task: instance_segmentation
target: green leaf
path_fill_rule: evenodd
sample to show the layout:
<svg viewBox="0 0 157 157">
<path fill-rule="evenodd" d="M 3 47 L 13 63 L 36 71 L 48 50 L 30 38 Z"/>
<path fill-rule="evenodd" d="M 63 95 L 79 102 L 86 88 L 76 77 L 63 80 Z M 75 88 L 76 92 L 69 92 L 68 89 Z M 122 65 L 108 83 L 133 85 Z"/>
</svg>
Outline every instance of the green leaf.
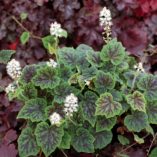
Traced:
<svg viewBox="0 0 157 157">
<path fill-rule="evenodd" d="M 131 106 L 133 110 L 138 110 L 139 111 L 146 112 L 146 101 L 144 95 L 138 91 L 133 92 L 135 93 L 126 96 L 127 102 Z"/>
<path fill-rule="evenodd" d="M 60 66 L 58 72 L 59 70 L 58 74 L 59 72 L 59 77 L 66 81 L 68 81 L 72 74 L 72 71 L 70 67 L 68 66 L 64 66 L 63 64 L 61 65 Z"/>
<path fill-rule="evenodd" d="M 114 73 L 115 75 L 116 68 L 117 67 L 110 62 L 112 61 L 106 61 L 108 62 L 104 62 L 103 64 L 99 69 L 104 72 L 106 73 L 111 72 L 109 73 Z"/>
<path fill-rule="evenodd" d="M 108 89 L 113 89 L 115 85 L 115 81 L 113 76 L 109 73 L 105 73 L 102 71 L 98 71 L 96 77 L 95 81 L 94 82 L 96 89 L 99 93 L 103 93 L 104 92 Z"/>
<path fill-rule="evenodd" d="M 122 108 L 122 109 L 119 115 L 121 115 L 126 112 L 130 109 L 130 105 L 129 105 L 125 102 L 121 102 Z"/>
<path fill-rule="evenodd" d="M 23 88 L 22 93 L 21 91 L 22 97 L 23 99 L 27 100 L 32 99 L 37 97 L 37 91 L 35 87 L 34 87 L 32 83 L 30 83 L 26 84 Z"/>
<path fill-rule="evenodd" d="M 28 16 L 28 14 L 24 12 L 23 11 L 20 15 L 21 20 L 25 20 Z"/>
<path fill-rule="evenodd" d="M 57 78 L 57 72 L 55 68 L 49 67 L 42 67 L 44 68 L 40 68 L 37 72 L 37 74 L 33 79 L 33 81 L 36 86 L 40 86 L 41 89 L 49 88 L 52 89 L 56 87 L 59 83 L 60 80 L 58 76 Z"/>
<path fill-rule="evenodd" d="M 82 100 L 81 103 L 83 115 L 84 119 L 86 120 L 94 127 L 96 120 L 95 112 L 96 108 L 96 107 L 95 103 L 97 99 L 97 95 L 94 93 L 90 91 L 87 91 L 84 95 L 84 97 L 80 100 Z"/>
<path fill-rule="evenodd" d="M 3 92 L 4 90 L 4 89 L 1 85 L 0 87 L 0 92 Z"/>
<path fill-rule="evenodd" d="M 95 149 L 102 149 L 106 147 L 107 145 L 111 143 L 112 139 L 113 136 L 111 131 L 103 131 L 101 132 L 96 132 L 94 136 L 95 138 L 94 145 Z"/>
<path fill-rule="evenodd" d="M 145 128 L 147 133 L 151 134 L 153 137 L 154 135 L 155 134 L 153 129 L 151 125 L 149 123 L 148 126 Z"/>
<path fill-rule="evenodd" d="M 22 72 L 19 82 L 23 84 L 27 84 L 31 82 L 32 82 L 32 78 L 36 75 L 37 66 L 35 65 L 26 65 L 22 71 Z"/>
<path fill-rule="evenodd" d="M 47 36 L 46 36 L 42 38 L 42 42 L 45 48 L 48 49 L 49 49 L 49 45 L 53 46 L 56 42 L 55 38 L 53 36 L 49 35 Z"/>
<path fill-rule="evenodd" d="M 32 99 L 27 101 L 26 103 L 20 111 L 17 117 L 18 118 L 29 119 L 33 122 L 37 122 L 46 120 L 47 117 L 46 116 L 45 109 L 47 105 L 46 101 L 44 99 L 40 98 L 35 98 L 37 99 Z"/>
<path fill-rule="evenodd" d="M 81 74 L 82 72 L 81 77 L 83 81 L 85 80 L 89 80 L 94 79 L 92 78 L 96 75 L 97 69 L 93 66 L 90 67 L 85 69 L 82 69 Z"/>
<path fill-rule="evenodd" d="M 96 115 L 104 115 L 107 117 L 105 118 L 110 118 L 115 116 L 118 115 L 119 115 L 120 111 L 121 113 L 122 108 L 121 104 L 115 101 L 113 101 L 113 98 L 111 94 L 109 93 L 105 93 L 99 96 L 101 97 L 96 101 Z"/>
<path fill-rule="evenodd" d="M 76 50 L 73 48 L 69 48 L 65 47 L 57 50 L 59 51 L 56 53 L 58 53 L 60 62 L 67 66 L 70 66 L 71 68 L 75 68 L 77 63 L 77 61 Z"/>
<path fill-rule="evenodd" d="M 36 142 L 35 135 L 33 133 L 32 129 L 28 128 L 26 128 L 22 130 L 21 134 L 18 139 L 18 148 L 20 157 L 24 157 L 37 156 L 37 155 L 40 150 L 40 149 L 37 144 Z"/>
<path fill-rule="evenodd" d="M 111 64 L 117 65 L 123 62 L 125 57 L 125 49 L 120 42 L 119 42 L 115 39 L 114 39 L 109 42 L 108 43 L 108 44 L 104 46 L 100 54 L 101 59 L 104 61 L 110 61 L 113 63 Z"/>
<path fill-rule="evenodd" d="M 86 58 L 88 54 L 92 53 L 93 52 L 94 52 L 92 48 L 84 44 L 80 44 L 76 49 L 77 64 L 78 67 L 82 70 L 84 68 L 89 67 L 90 64 L 89 63 Z"/>
<path fill-rule="evenodd" d="M 61 143 L 59 147 L 59 148 L 64 149 L 70 149 L 71 139 L 71 137 L 69 133 L 68 132 L 64 132 L 64 137 L 63 135 Z"/>
<path fill-rule="evenodd" d="M 69 84 L 65 82 L 63 83 L 61 83 L 57 86 L 56 87 L 54 90 L 54 101 L 59 103 L 63 103 L 67 95 L 71 95 L 69 94 L 74 93 L 77 95 L 77 93 L 80 91 L 78 90 L 74 87 L 73 86 L 69 86 Z"/>
<path fill-rule="evenodd" d="M 67 38 L 68 34 L 66 30 L 62 29 L 62 33 L 61 31 L 60 36 L 61 37 Z"/>
<path fill-rule="evenodd" d="M 153 124 L 157 124 L 157 101 L 153 101 L 155 102 L 148 103 L 147 108 L 146 107 L 147 112 L 146 112 L 148 116 L 148 119 L 149 123 Z"/>
<path fill-rule="evenodd" d="M 114 98 L 114 100 L 119 102 L 123 100 L 123 96 L 122 92 L 119 91 L 115 89 L 111 89 L 113 90 L 110 90 L 110 92 Z"/>
<path fill-rule="evenodd" d="M 148 118 L 146 114 L 143 112 L 135 111 L 131 114 L 133 115 L 129 115 L 125 117 L 124 122 L 125 126 L 130 130 L 128 131 L 132 131 L 139 132 L 147 127 L 148 123 Z"/>
<path fill-rule="evenodd" d="M 146 75 L 142 77 L 139 81 L 137 85 L 140 90 L 141 88 L 142 92 L 143 90 L 146 97 L 149 101 L 157 100 L 157 76 L 149 74 L 150 75 Z"/>
<path fill-rule="evenodd" d="M 21 36 L 20 35 L 20 40 L 23 45 L 27 43 L 30 37 L 30 33 L 28 32 L 23 32 Z"/>
<path fill-rule="evenodd" d="M 120 73 L 128 69 L 129 67 L 128 63 L 124 61 L 125 62 L 120 63 L 117 67 L 117 72 Z"/>
<path fill-rule="evenodd" d="M 139 144 L 143 144 L 144 143 L 144 139 L 139 137 L 138 135 L 134 134 L 134 140 Z"/>
<path fill-rule="evenodd" d="M 157 157 L 157 147 L 155 147 L 151 152 L 149 155 L 149 157 Z"/>
<path fill-rule="evenodd" d="M 101 67 L 102 66 L 102 62 L 100 56 L 100 52 L 91 52 L 93 53 L 88 53 L 87 56 L 87 58 L 86 58 L 89 63 L 93 66 L 97 67 Z"/>
<path fill-rule="evenodd" d="M 60 146 L 64 132 L 62 127 L 58 127 L 53 125 L 54 126 L 49 126 L 46 122 L 42 122 L 38 124 L 36 128 L 35 133 L 38 145 L 40 146 L 46 157 L 47 157 L 53 152 L 57 149 L 56 148 Z"/>
<path fill-rule="evenodd" d="M 0 50 L 0 63 L 7 64 L 11 57 L 15 52 L 14 50 Z"/>
<path fill-rule="evenodd" d="M 89 131 L 83 128 L 79 128 L 75 131 L 77 132 L 72 136 L 72 145 L 77 152 L 93 153 L 94 151 L 94 147 L 93 143 L 95 139 L 94 138 L 89 132 Z"/>
<path fill-rule="evenodd" d="M 118 135 L 118 139 L 119 141 L 122 145 L 126 145 L 130 144 L 130 143 L 129 139 L 121 135 Z"/>
<path fill-rule="evenodd" d="M 104 116 L 99 116 L 97 120 L 96 127 L 96 132 L 104 131 L 105 130 L 109 131 L 113 128 L 116 123 L 116 117 L 108 118 L 102 117 Z"/>
</svg>

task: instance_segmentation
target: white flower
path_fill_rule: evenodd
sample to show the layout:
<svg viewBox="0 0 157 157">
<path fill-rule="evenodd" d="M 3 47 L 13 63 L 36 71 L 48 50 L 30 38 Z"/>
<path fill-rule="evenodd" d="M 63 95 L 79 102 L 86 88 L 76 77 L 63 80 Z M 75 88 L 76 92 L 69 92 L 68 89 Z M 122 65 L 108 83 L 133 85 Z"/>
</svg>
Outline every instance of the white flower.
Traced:
<svg viewBox="0 0 157 157">
<path fill-rule="evenodd" d="M 55 112 L 51 115 L 50 115 L 49 119 L 52 125 L 59 125 L 62 119 L 62 117 L 60 116 L 61 115 L 56 112 Z"/>
<path fill-rule="evenodd" d="M 16 79 L 20 77 L 21 73 L 21 67 L 19 62 L 14 59 L 13 59 L 9 62 L 8 63 L 6 67 L 7 71 L 7 73 L 12 79 Z"/>
<path fill-rule="evenodd" d="M 53 36 L 58 37 L 62 37 L 63 35 L 64 29 L 61 28 L 61 24 L 60 24 L 56 22 L 52 23 L 51 22 L 50 30 L 50 34 Z"/>
<path fill-rule="evenodd" d="M 112 24 L 112 19 L 110 10 L 105 7 L 100 11 L 99 17 L 100 25 L 103 26 L 111 26 Z"/>
<path fill-rule="evenodd" d="M 137 71 L 145 72 L 145 68 L 144 70 L 143 65 L 141 61 L 140 64 L 139 62 L 136 66 L 135 64 L 134 67 Z"/>
<path fill-rule="evenodd" d="M 15 92 L 15 91 L 17 87 L 18 86 L 14 83 L 10 83 L 5 89 L 5 91 L 7 94 L 11 92 Z"/>
<path fill-rule="evenodd" d="M 46 65 L 51 66 L 55 68 L 57 65 L 57 61 L 56 63 L 53 59 L 49 59 L 49 62 L 46 63 L 48 64 Z"/>
<path fill-rule="evenodd" d="M 72 116 L 73 114 L 73 112 L 77 112 L 78 108 L 78 99 L 72 92 L 71 94 L 67 96 L 64 102 L 64 112 L 66 115 L 67 116 Z"/>
</svg>

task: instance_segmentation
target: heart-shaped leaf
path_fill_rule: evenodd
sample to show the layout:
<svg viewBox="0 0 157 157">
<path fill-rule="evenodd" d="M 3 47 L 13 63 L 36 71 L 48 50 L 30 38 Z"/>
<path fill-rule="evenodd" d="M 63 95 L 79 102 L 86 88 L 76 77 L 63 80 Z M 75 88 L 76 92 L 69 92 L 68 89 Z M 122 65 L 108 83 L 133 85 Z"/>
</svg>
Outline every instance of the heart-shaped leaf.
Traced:
<svg viewBox="0 0 157 157">
<path fill-rule="evenodd" d="M 64 82 L 65 83 L 61 83 L 57 86 L 56 87 L 54 90 L 54 101 L 59 103 L 63 103 L 65 99 L 66 96 L 71 94 L 72 93 L 78 94 L 77 93 L 80 91 L 78 90 L 74 87 L 73 86 L 69 86 L 69 84 Z"/>
<path fill-rule="evenodd" d="M 136 111 L 131 114 L 133 115 L 129 115 L 125 117 L 124 122 L 125 126 L 130 130 L 128 131 L 132 131 L 139 132 L 147 127 L 148 123 L 148 119 L 147 115 L 143 112 Z"/>
<path fill-rule="evenodd" d="M 18 139 L 18 148 L 20 157 L 24 157 L 35 156 L 37 155 L 40 149 L 38 145 L 37 144 L 35 137 L 31 128 L 26 128 L 22 130 L 21 134 Z"/>
<path fill-rule="evenodd" d="M 101 97 L 96 101 L 96 115 L 104 115 L 107 117 L 105 118 L 110 118 L 115 116 L 118 115 L 119 115 L 120 111 L 121 113 L 122 108 L 121 104 L 115 101 L 113 101 L 113 96 L 109 93 L 105 93 L 99 96 Z"/>
<path fill-rule="evenodd" d="M 0 63 L 7 64 L 7 62 L 10 60 L 11 56 L 16 52 L 13 50 L 0 50 Z"/>
<path fill-rule="evenodd" d="M 69 133 L 68 132 L 64 132 L 64 137 L 63 135 L 61 143 L 59 147 L 59 148 L 64 149 L 70 149 L 71 139 L 71 137 Z"/>
<path fill-rule="evenodd" d="M 95 81 L 94 82 L 96 89 L 99 93 L 103 93 L 108 89 L 113 89 L 115 85 L 115 81 L 113 76 L 109 73 L 105 73 L 102 71 L 98 71 L 96 77 Z"/>
<path fill-rule="evenodd" d="M 23 89 L 21 93 L 22 98 L 26 100 L 29 100 L 37 97 L 37 91 L 35 87 L 34 87 L 32 83 L 30 83 L 26 84 L 23 88 Z"/>
<path fill-rule="evenodd" d="M 26 65 L 22 71 L 21 78 L 20 76 L 20 81 L 19 82 L 23 84 L 26 84 L 31 82 L 33 77 L 35 76 L 37 72 L 36 73 L 37 69 L 37 66 L 35 65 Z"/>
<path fill-rule="evenodd" d="M 56 69 L 48 66 L 49 67 L 45 67 L 41 68 L 37 71 L 37 75 L 33 78 L 33 81 L 36 86 L 40 86 L 41 89 L 49 88 L 52 89 L 56 87 L 59 83 L 60 80 L 58 76 L 57 77 L 57 73 Z"/>
<path fill-rule="evenodd" d="M 77 63 L 77 65 L 79 68 L 80 69 L 84 68 L 89 67 L 89 63 L 86 59 L 88 53 L 89 54 L 93 52 L 94 52 L 92 48 L 87 45 L 83 44 L 79 45 L 76 49 Z"/>
<path fill-rule="evenodd" d="M 95 149 L 101 149 L 105 147 L 110 143 L 111 143 L 112 139 L 113 136 L 111 131 L 103 131 L 101 132 L 96 132 L 94 135 L 95 139 L 94 144 Z"/>
<path fill-rule="evenodd" d="M 71 77 L 72 73 L 72 71 L 70 67 L 68 66 L 64 66 L 62 63 L 59 68 L 59 77 L 66 81 Z"/>
<path fill-rule="evenodd" d="M 106 131 L 110 131 L 116 123 L 116 117 L 108 118 L 101 116 L 99 116 L 97 120 L 96 127 L 96 132 L 100 132 L 106 130 Z"/>
<path fill-rule="evenodd" d="M 85 120 L 86 120 L 93 126 L 95 125 L 96 119 L 95 113 L 96 107 L 95 103 L 97 99 L 97 95 L 94 93 L 90 91 L 87 91 L 84 96 L 81 100 L 83 101 L 81 101 L 83 116 Z"/>
<path fill-rule="evenodd" d="M 75 131 L 77 132 L 72 136 L 72 145 L 77 152 L 93 153 L 94 151 L 94 146 L 93 144 L 95 139 L 94 138 L 90 133 L 89 131 L 83 128 L 79 128 Z"/>
<path fill-rule="evenodd" d="M 38 124 L 36 128 L 35 133 L 38 145 L 40 146 L 46 157 L 47 157 L 53 152 L 54 152 L 57 147 L 59 147 L 60 144 L 63 136 L 64 134 L 63 128 L 62 127 L 58 127 L 53 125 L 54 126 L 49 126 L 46 122 L 42 122 Z"/>
<path fill-rule="evenodd" d="M 133 92 L 135 93 L 126 96 L 126 98 L 129 105 L 130 103 L 130 105 L 134 111 L 135 110 L 146 112 L 146 108 L 145 110 L 146 105 L 146 101 L 144 95 L 138 91 Z"/>
<path fill-rule="evenodd" d="M 97 67 L 101 67 L 102 66 L 102 62 L 100 56 L 100 52 L 94 52 L 87 54 L 87 58 L 86 58 L 88 62 L 92 65 Z"/>
<path fill-rule="evenodd" d="M 156 101 L 154 102 L 148 103 L 146 110 L 148 112 L 146 112 L 148 116 L 148 119 L 149 123 L 153 124 L 157 124 L 157 102 Z"/>
<path fill-rule="evenodd" d="M 76 50 L 72 48 L 70 48 L 64 47 L 66 48 L 62 48 L 58 50 L 59 59 L 64 65 L 69 66 L 73 68 L 75 68 L 77 63 L 77 61 Z"/>
<path fill-rule="evenodd" d="M 17 117 L 18 118 L 29 119 L 33 122 L 37 122 L 46 120 L 47 117 L 46 116 L 45 109 L 47 105 L 46 101 L 44 99 L 40 98 L 38 98 L 34 99 L 28 100 L 24 106 L 20 111 Z"/>
<path fill-rule="evenodd" d="M 140 79 L 137 85 L 139 89 L 142 89 L 140 90 L 144 91 L 146 98 L 150 101 L 157 100 L 157 76 L 153 75 L 149 74 L 151 75 L 146 75 Z"/>
<path fill-rule="evenodd" d="M 113 63 L 111 64 L 117 65 L 123 62 L 125 57 L 125 49 L 120 42 L 119 42 L 115 39 L 111 40 L 110 43 L 109 41 L 107 45 L 105 45 L 101 51 L 100 56 L 103 61 L 110 61 Z"/>
</svg>

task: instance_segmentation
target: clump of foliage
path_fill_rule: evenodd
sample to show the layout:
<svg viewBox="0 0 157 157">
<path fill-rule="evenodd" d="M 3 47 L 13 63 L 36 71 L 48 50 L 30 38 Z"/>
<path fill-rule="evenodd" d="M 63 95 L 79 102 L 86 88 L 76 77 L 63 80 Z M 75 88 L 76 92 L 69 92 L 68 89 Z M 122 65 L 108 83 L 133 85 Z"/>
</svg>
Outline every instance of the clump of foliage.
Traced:
<svg viewBox="0 0 157 157">
<path fill-rule="evenodd" d="M 134 66 L 136 62 L 133 57 L 129 56 L 120 42 L 115 39 L 113 39 L 104 46 L 100 52 L 96 52 L 89 46 L 82 44 L 75 49 L 72 47 L 65 47 L 56 49 L 53 52 L 56 58 L 57 66 L 54 67 L 46 62 L 42 62 L 24 67 L 22 74 L 18 81 L 18 87 L 15 92 L 8 94 L 13 97 L 16 97 L 24 103 L 24 105 L 16 118 L 26 119 L 27 123 L 18 140 L 18 146 L 20 157 L 32 156 L 36 156 L 40 150 L 48 157 L 58 148 L 61 149 L 70 149 L 71 145 L 77 152 L 95 153 L 94 152 L 107 146 L 112 140 L 113 136 L 112 129 L 117 123 L 117 118 L 124 117 L 124 124 L 128 131 L 133 132 L 142 132 L 140 131 L 150 132 L 151 128 L 150 124 L 157 124 L 157 76 L 145 73 L 140 64 L 135 68 Z M 65 114 L 64 110 L 66 97 L 71 94 L 72 92 L 78 99 L 78 111 L 69 116 Z M 50 116 L 57 112 L 62 119 L 60 123 L 54 124 L 50 123 Z M 129 141 L 124 137 L 119 135 L 118 138 L 123 143 L 129 143 Z M 47 48 L 52 51 L 50 44 Z"/>
</svg>

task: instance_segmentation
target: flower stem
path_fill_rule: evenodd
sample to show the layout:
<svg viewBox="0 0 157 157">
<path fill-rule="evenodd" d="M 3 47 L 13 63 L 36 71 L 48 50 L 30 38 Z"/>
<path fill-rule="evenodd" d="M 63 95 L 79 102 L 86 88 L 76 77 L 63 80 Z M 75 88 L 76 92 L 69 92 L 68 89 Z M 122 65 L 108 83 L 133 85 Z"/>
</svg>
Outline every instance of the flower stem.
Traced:
<svg viewBox="0 0 157 157">
<path fill-rule="evenodd" d="M 25 27 L 24 28 L 23 24 L 19 21 L 18 20 L 15 16 L 11 16 L 11 17 L 21 28 L 27 32 L 29 32 L 32 38 L 38 39 L 41 40 L 42 38 L 38 36 L 35 35 L 31 32 Z"/>
</svg>

